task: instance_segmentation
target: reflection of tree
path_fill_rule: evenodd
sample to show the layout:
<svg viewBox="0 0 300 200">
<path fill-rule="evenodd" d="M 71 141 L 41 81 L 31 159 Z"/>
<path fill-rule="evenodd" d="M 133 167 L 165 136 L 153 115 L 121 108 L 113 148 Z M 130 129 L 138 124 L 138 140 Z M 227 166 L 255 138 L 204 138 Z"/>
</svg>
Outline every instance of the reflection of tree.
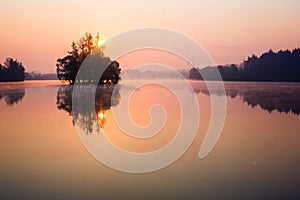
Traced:
<svg viewBox="0 0 300 200">
<path fill-rule="evenodd" d="M 22 101 L 22 100 L 25 95 L 25 89 L 23 88 L 19 89 L 7 90 L 0 91 L 0 101 L 3 97 L 5 101 L 8 106 L 14 106 L 12 105 L 17 104 Z"/>
<path fill-rule="evenodd" d="M 244 102 L 247 102 L 247 104 L 252 106 L 253 107 L 258 105 L 263 109 L 268 111 L 271 112 L 274 110 L 287 113 L 290 112 L 294 114 L 300 114 L 300 89 L 299 87 L 297 91 L 281 90 L 272 89 L 270 90 L 246 91 L 245 91 L 241 96 Z"/>
<path fill-rule="evenodd" d="M 88 133 L 92 133 L 95 127 L 98 128 L 99 126 L 102 128 L 104 127 L 105 119 L 105 112 L 111 108 L 111 106 L 118 106 L 120 97 L 119 91 L 119 87 L 116 85 L 99 85 L 96 90 L 95 97 L 95 107 L 94 109 L 91 103 L 93 99 L 92 92 L 93 88 L 88 85 L 72 86 L 74 85 L 64 85 L 59 88 L 57 94 L 57 100 L 56 104 L 58 109 L 67 111 L 71 115 L 73 116 L 73 123 L 77 123 L 80 127 Z M 73 101 L 81 102 L 79 112 L 74 113 L 72 109 L 72 105 Z M 72 100 L 72 98 L 73 87 L 77 87 L 77 95 L 78 96 L 74 95 Z"/>
<path fill-rule="evenodd" d="M 300 114 L 300 85 L 296 83 L 224 83 L 225 88 L 227 96 L 234 98 L 238 96 L 251 107 L 259 106 L 263 109 L 269 112 L 276 110 L 279 112 L 289 113 L 290 112 L 294 114 Z M 200 92 L 209 95 L 209 91 L 204 85 L 194 87 L 196 92 L 198 93 Z M 216 95 L 220 96 L 223 94 L 218 89 L 214 89 L 211 91 L 211 95 Z"/>
</svg>

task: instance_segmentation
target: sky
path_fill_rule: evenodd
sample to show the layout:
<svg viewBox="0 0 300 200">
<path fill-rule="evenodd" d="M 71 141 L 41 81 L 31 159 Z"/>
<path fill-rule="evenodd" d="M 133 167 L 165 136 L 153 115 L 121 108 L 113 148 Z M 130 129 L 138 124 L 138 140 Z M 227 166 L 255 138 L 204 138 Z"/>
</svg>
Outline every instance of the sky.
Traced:
<svg viewBox="0 0 300 200">
<path fill-rule="evenodd" d="M 22 62 L 27 71 L 36 71 L 44 73 L 55 72 L 55 65 L 57 58 L 65 56 L 70 47 L 71 42 L 77 40 L 87 32 L 95 34 L 99 32 L 102 37 L 107 38 L 125 31 L 146 27 L 157 27 L 171 29 L 187 35 L 197 41 L 209 54 L 216 64 L 240 63 L 249 56 L 253 54 L 259 55 L 270 49 L 276 51 L 280 49 L 292 49 L 300 46 L 300 17 L 299 12 L 300 4 L 299 0 L 209 0 L 111 0 L 107 1 L 95 0 L 78 1 L 74 0 L 0 0 L 0 63 L 4 62 L 5 58 L 12 57 Z"/>
</svg>

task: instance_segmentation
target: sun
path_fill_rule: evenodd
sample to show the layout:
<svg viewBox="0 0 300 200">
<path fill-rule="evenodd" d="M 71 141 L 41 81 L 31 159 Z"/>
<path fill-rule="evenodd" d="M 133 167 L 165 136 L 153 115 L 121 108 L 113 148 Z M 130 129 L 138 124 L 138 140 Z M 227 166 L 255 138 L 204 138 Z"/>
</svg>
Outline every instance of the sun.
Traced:
<svg viewBox="0 0 300 200">
<path fill-rule="evenodd" d="M 97 45 L 98 47 L 102 47 L 104 43 L 104 40 L 98 40 L 98 44 Z"/>
</svg>

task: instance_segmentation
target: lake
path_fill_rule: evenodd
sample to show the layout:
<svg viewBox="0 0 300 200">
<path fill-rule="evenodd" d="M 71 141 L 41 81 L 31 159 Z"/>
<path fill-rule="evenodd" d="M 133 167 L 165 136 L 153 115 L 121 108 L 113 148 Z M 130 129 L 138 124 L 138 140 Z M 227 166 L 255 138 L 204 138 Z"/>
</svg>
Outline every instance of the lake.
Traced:
<svg viewBox="0 0 300 200">
<path fill-rule="evenodd" d="M 115 87 L 111 86 L 100 87 L 95 90 L 94 96 L 89 95 L 89 87 L 75 88 L 56 81 L 26 81 L 22 83 L 0 83 L 0 155 L 1 159 L 0 172 L 0 199 L 173 199 L 300 199 L 300 169 L 300 83 L 266 83 L 244 82 L 225 82 L 226 95 L 218 90 L 208 90 L 203 81 L 191 81 L 191 90 L 184 91 L 186 98 L 183 103 L 188 108 L 184 114 L 191 117 L 194 111 L 190 106 L 199 106 L 199 122 L 193 142 L 178 160 L 164 168 L 148 173 L 127 173 L 113 169 L 98 159 L 101 153 L 114 164 L 128 164 L 126 160 L 118 160 L 114 153 L 102 145 L 102 136 L 120 148 L 135 154 L 139 154 L 156 151 L 162 148 L 174 138 L 182 119 L 182 111 L 174 93 L 166 88 L 156 84 L 145 85 L 137 90 L 133 81 L 124 81 Z M 224 126 L 216 144 L 205 158 L 199 159 L 199 150 L 204 141 L 212 116 L 211 97 L 226 99 L 226 116 Z M 134 125 L 148 131 L 138 132 L 142 138 L 137 138 L 124 133 L 118 126 L 117 121 L 125 120 L 125 126 L 130 118 L 134 121 Z M 120 109 L 127 98 L 130 117 Z M 177 87 L 177 91 L 182 91 L 180 81 L 171 80 L 170 83 Z M 77 102 L 85 104 L 84 109 L 72 110 L 81 104 Z M 160 103 L 165 109 L 150 106 Z M 153 116 L 166 116 L 166 120 L 157 119 Z M 129 126 L 123 128 L 130 132 L 133 128 Z M 87 145 L 88 141 L 94 144 L 90 149 Z M 75 89 L 77 93 L 72 97 L 72 93 Z M 99 147 L 101 152 L 95 150 Z M 114 113 L 120 113 L 116 117 Z"/>
</svg>

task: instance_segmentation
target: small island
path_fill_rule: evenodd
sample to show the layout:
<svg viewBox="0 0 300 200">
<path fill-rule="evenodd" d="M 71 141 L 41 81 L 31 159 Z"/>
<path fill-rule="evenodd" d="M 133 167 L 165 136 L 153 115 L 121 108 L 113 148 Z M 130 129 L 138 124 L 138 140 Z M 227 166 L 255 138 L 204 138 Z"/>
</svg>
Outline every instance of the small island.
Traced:
<svg viewBox="0 0 300 200">
<path fill-rule="evenodd" d="M 58 58 L 56 66 L 57 76 L 59 80 L 67 82 L 72 85 L 74 84 L 76 80 L 81 83 L 94 83 L 98 80 L 98 84 L 115 84 L 119 83 L 121 70 L 119 63 L 117 61 L 113 61 L 108 57 L 105 56 L 103 51 L 105 47 L 104 42 L 97 33 L 95 38 L 91 33 L 87 33 L 76 42 L 72 42 L 70 51 L 68 51 L 68 55 L 62 58 Z M 79 69 L 85 60 L 86 58 L 90 63 L 89 64 L 88 74 L 79 74 L 78 76 Z M 103 70 L 102 76 L 97 78 L 97 72 Z"/>
</svg>

